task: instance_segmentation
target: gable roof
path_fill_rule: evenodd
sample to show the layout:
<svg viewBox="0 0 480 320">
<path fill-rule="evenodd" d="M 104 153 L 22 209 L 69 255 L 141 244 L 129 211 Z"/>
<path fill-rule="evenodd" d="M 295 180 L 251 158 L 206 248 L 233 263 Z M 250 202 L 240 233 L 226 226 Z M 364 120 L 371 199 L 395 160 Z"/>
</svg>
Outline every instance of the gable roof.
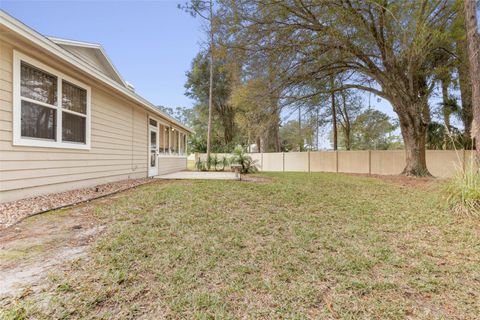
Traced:
<svg viewBox="0 0 480 320">
<path fill-rule="evenodd" d="M 104 73 L 108 76 L 122 85 L 128 88 L 127 84 L 110 59 L 103 48 L 100 44 L 53 37 L 47 37 L 52 41 L 91 65 L 93 67 Z"/>
<path fill-rule="evenodd" d="M 93 66 L 64 48 L 50 39 L 31 28 L 8 14 L 4 11 L 0 9 L 0 25 L 8 29 L 12 32 L 26 39 L 44 50 L 50 54 L 73 66 L 107 86 L 128 99 L 132 100 L 151 112 L 164 118 L 181 128 L 189 132 L 194 131 L 166 113 L 159 110 L 150 102 L 134 92 L 127 87 L 114 80 Z"/>
</svg>

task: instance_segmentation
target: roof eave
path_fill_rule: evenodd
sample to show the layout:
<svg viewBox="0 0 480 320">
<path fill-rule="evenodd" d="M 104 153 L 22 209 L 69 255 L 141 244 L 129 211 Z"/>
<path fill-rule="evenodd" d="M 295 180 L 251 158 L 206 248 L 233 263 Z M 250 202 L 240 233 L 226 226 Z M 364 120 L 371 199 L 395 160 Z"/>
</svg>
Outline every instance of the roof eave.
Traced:
<svg viewBox="0 0 480 320">
<path fill-rule="evenodd" d="M 48 36 L 47 39 L 51 40 L 57 44 L 81 47 L 94 49 L 99 50 L 115 74 L 120 80 L 125 87 L 128 87 L 125 80 L 120 73 L 113 63 L 112 61 L 107 54 L 102 45 L 95 43 L 86 42 L 74 40 L 60 38 Z"/>
</svg>

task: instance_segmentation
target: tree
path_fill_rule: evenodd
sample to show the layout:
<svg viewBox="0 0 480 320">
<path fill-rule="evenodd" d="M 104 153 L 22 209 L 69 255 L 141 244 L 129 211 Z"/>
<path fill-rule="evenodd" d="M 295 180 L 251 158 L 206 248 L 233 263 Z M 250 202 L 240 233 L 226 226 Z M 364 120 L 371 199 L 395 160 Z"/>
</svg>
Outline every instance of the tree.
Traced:
<svg viewBox="0 0 480 320">
<path fill-rule="evenodd" d="M 193 16 L 199 16 L 208 21 L 209 47 L 209 56 L 210 60 L 209 65 L 209 87 L 208 110 L 207 138 L 207 158 L 210 158 L 211 146 L 212 117 L 213 107 L 213 94 L 214 50 L 215 43 L 214 42 L 214 36 L 215 32 L 214 27 L 214 23 L 213 0 L 204 1 L 202 0 L 191 0 L 191 2 L 183 6 L 178 6 L 187 11 Z M 205 14 L 206 11 L 209 14 Z"/>
<path fill-rule="evenodd" d="M 258 151 L 263 152 L 267 151 L 265 144 L 271 124 L 271 118 L 269 109 L 269 105 L 265 98 L 269 94 L 268 85 L 265 80 L 260 78 L 248 80 L 234 88 L 231 95 L 230 102 L 235 110 L 235 123 L 241 137 L 242 142 L 248 146 L 254 143 L 257 145 Z"/>
<path fill-rule="evenodd" d="M 336 121 L 340 124 L 341 132 L 341 142 L 346 150 L 351 150 L 353 142 L 353 125 L 358 117 L 364 109 L 361 98 L 357 95 L 351 90 L 344 90 L 340 92 L 340 103 L 338 107 L 337 116 L 338 120 Z"/>
<path fill-rule="evenodd" d="M 182 107 L 175 107 L 175 108 L 158 105 L 157 108 L 162 111 L 166 113 L 182 123 L 188 126 L 190 126 L 190 124 L 192 113 L 193 110 L 188 108 Z"/>
<path fill-rule="evenodd" d="M 359 115 L 354 122 L 352 127 L 353 131 L 352 140 L 352 149 L 366 150 L 370 149 L 375 150 L 382 150 L 394 148 L 398 145 L 398 137 L 392 134 L 397 128 L 398 126 L 392 123 L 390 117 L 381 111 L 369 109 Z"/>
<path fill-rule="evenodd" d="M 459 113 L 464 127 L 464 134 L 465 148 L 472 149 L 471 127 L 473 119 L 472 98 L 472 86 L 469 73 L 469 65 L 467 47 L 465 39 L 462 38 L 456 41 L 456 54 L 458 57 L 457 63 L 458 83 L 461 99 L 461 105 L 459 109 Z M 464 32 L 464 24 L 462 20 L 462 28 Z"/>
<path fill-rule="evenodd" d="M 217 126 L 221 127 L 223 136 L 223 145 L 227 145 L 232 143 L 234 138 L 235 126 L 234 120 L 235 114 L 234 110 L 229 101 L 232 88 L 232 82 L 231 75 L 228 69 L 224 67 L 224 63 L 221 59 L 216 59 L 216 63 L 214 67 L 214 72 L 216 76 L 213 88 L 213 106 L 211 130 L 213 135 L 214 127 Z M 210 88 L 209 87 L 209 76 L 210 64 L 208 56 L 204 53 L 200 53 L 193 59 L 191 70 L 187 72 L 186 95 L 196 100 L 198 104 L 196 111 L 207 115 L 207 119 L 210 118 L 209 105 Z M 208 145 L 208 137 L 207 139 L 207 147 Z"/>
<path fill-rule="evenodd" d="M 450 115 L 457 115 L 463 124 L 463 138 L 453 134 L 459 142 L 463 143 L 462 147 L 468 149 L 472 149 L 471 128 L 473 118 L 472 103 L 472 90 L 469 72 L 469 65 L 466 38 L 465 23 L 465 19 L 463 7 L 463 0 L 457 0 L 455 3 L 457 14 L 450 31 L 450 35 L 444 39 L 444 50 L 438 51 L 438 56 L 442 57 L 439 62 L 445 65 L 440 67 L 436 77 L 441 81 L 442 98 L 443 122 L 450 133 L 455 133 L 456 129 L 450 126 Z M 455 89 L 459 89 L 460 93 L 460 103 L 452 96 L 448 94 L 449 83 L 454 85 Z M 447 145 L 451 143 L 448 134 L 445 134 L 446 139 L 443 144 Z M 440 131 L 433 130 L 435 124 L 428 129 L 429 134 Z"/>
<path fill-rule="evenodd" d="M 234 4 L 241 13 L 243 24 L 242 32 L 256 32 L 258 36 L 264 35 L 257 43 L 260 49 L 271 52 L 279 51 L 283 54 L 289 49 L 295 67 L 302 72 L 296 74 L 293 80 L 305 80 L 320 79 L 340 73 L 351 73 L 350 80 L 340 89 L 353 88 L 368 91 L 389 101 L 398 116 L 406 153 L 406 166 L 402 173 L 406 175 L 428 175 L 425 157 L 425 144 L 427 128 L 430 118 L 428 100 L 435 85 L 435 61 L 432 54 L 440 49 L 443 39 L 455 16 L 454 0 L 353 1 L 349 0 L 336 0 L 320 2 L 312 1 L 296 1 L 292 2 L 260 0 L 247 0 Z M 271 41 L 272 31 L 275 35 L 275 41 Z M 229 6 L 231 1 L 225 1 L 224 5 Z"/>
<path fill-rule="evenodd" d="M 472 87 L 472 101 L 474 125 L 472 135 L 475 139 L 476 149 L 476 157 L 479 162 L 480 160 L 480 42 L 477 23 L 477 8 L 476 1 L 472 0 L 464 0 L 465 26 L 467 34 L 468 54 L 469 58 L 470 76 Z"/>
<path fill-rule="evenodd" d="M 464 136 L 455 126 L 450 126 L 450 128 L 447 132 L 447 127 L 440 123 L 432 121 L 429 125 L 428 129 L 427 138 L 427 148 L 433 150 L 443 150 L 456 149 L 461 148 L 465 146 Z"/>
<path fill-rule="evenodd" d="M 314 144 L 315 139 L 316 127 L 316 119 L 305 115 L 304 119 L 301 134 L 298 129 L 299 127 L 299 120 L 291 120 L 285 123 L 280 129 L 280 133 L 282 145 L 282 151 L 288 152 L 291 151 L 303 151 L 311 149 Z"/>
<path fill-rule="evenodd" d="M 342 91 L 337 91 L 335 94 L 335 100 L 337 101 L 335 114 L 339 132 L 338 139 L 338 143 L 340 147 L 346 150 L 352 150 L 353 129 L 353 125 L 358 116 L 365 110 L 362 97 L 358 94 L 358 90 L 347 89 Z M 322 124 L 324 127 L 327 123 L 329 127 L 333 120 L 331 107 L 324 109 L 320 116 L 323 119 Z M 334 142 L 334 136 L 332 132 L 332 142 Z M 333 131 L 334 126 L 332 126 L 332 131 Z"/>
<path fill-rule="evenodd" d="M 337 134 L 338 136 L 337 123 L 337 117 L 336 113 L 337 107 L 336 108 L 335 88 L 335 84 L 334 75 L 330 76 L 330 80 L 331 100 L 332 125 L 333 137 L 333 150 L 337 151 L 338 145 L 338 139 Z"/>
</svg>

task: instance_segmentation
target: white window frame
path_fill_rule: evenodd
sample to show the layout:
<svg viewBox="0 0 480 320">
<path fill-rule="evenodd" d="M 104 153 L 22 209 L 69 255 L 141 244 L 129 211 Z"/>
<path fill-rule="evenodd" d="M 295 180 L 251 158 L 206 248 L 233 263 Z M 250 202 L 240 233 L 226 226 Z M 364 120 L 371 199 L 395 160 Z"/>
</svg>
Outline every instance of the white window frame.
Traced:
<svg viewBox="0 0 480 320">
<path fill-rule="evenodd" d="M 148 171 L 148 175 L 149 177 L 158 175 L 159 169 L 159 157 L 160 153 L 159 150 L 160 144 L 159 146 L 160 132 L 160 121 L 156 118 L 152 116 L 148 115 L 148 128 L 147 133 L 148 131 L 147 142 L 148 140 L 147 147 L 148 145 L 147 157 L 148 161 L 147 165 Z M 150 129 L 154 129 L 156 132 L 156 149 L 155 153 L 156 159 L 156 168 L 154 172 L 156 172 L 154 174 L 150 174 L 151 170 L 150 155 L 151 157 L 151 142 Z M 157 122 L 156 126 L 150 124 L 150 120 L 153 120 Z"/>
<path fill-rule="evenodd" d="M 13 54 L 13 145 L 18 146 L 43 147 L 54 148 L 80 149 L 87 150 L 91 149 L 91 88 L 85 84 L 62 73 L 14 49 Z M 28 101 L 43 106 L 47 106 L 56 110 L 56 141 L 38 138 L 21 137 L 21 100 Z M 57 79 L 57 103 L 56 108 L 50 105 L 31 99 L 21 97 L 21 63 L 22 61 L 56 77 Z M 65 112 L 76 115 L 86 116 L 85 143 L 67 142 L 62 141 L 62 112 Z M 87 91 L 87 96 L 86 115 L 80 113 L 62 108 L 62 85 L 64 80 Z"/>
</svg>

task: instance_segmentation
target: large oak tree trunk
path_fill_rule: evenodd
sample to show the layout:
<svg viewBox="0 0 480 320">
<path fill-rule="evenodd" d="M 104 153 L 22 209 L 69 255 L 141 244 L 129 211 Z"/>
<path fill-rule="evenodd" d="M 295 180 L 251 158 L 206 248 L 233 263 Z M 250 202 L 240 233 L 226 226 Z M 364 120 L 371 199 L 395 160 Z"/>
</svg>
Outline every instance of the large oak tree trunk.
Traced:
<svg viewBox="0 0 480 320">
<path fill-rule="evenodd" d="M 480 42 L 477 26 L 476 5 L 476 1 L 470 0 L 464 0 L 465 20 L 466 29 L 470 70 L 470 77 L 472 85 L 472 101 L 474 124 L 472 127 L 473 130 L 472 135 L 475 139 L 477 161 L 480 161 Z"/>
<path fill-rule="evenodd" d="M 402 129 L 402 135 L 404 140 L 406 156 L 406 166 L 401 174 L 411 176 L 429 176 L 430 174 L 426 165 L 426 150 L 425 146 L 427 126 L 422 124 L 414 123 L 419 121 L 413 121 L 410 123 L 403 123 L 400 120 L 400 124 Z"/>
<path fill-rule="evenodd" d="M 395 108 L 399 118 L 400 127 L 405 146 L 406 160 L 406 165 L 401 175 L 414 176 L 430 176 L 426 163 L 426 139 L 428 124 L 428 119 L 424 121 L 425 109 L 428 106 L 421 107 L 409 108 L 403 107 L 399 105 Z M 416 110 L 416 112 L 408 112 L 412 110 Z"/>
</svg>

